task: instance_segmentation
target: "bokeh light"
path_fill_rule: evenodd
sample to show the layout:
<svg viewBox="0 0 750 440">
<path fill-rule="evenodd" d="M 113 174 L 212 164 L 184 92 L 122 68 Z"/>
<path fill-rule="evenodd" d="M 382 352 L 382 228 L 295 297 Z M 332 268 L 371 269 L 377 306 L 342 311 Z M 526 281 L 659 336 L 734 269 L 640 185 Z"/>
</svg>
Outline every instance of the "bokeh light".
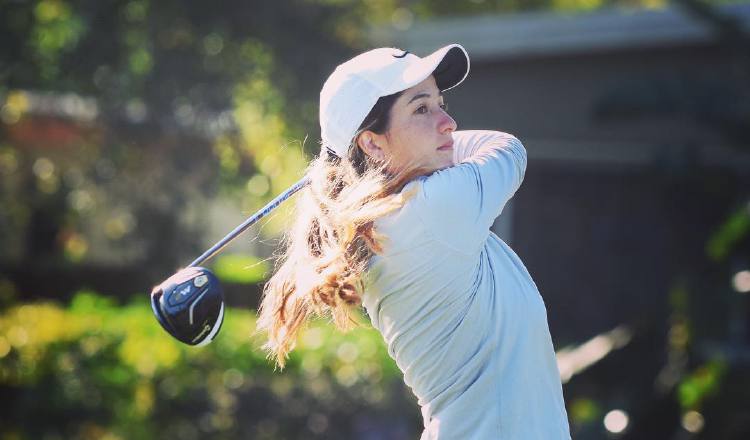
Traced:
<svg viewBox="0 0 750 440">
<path fill-rule="evenodd" d="M 629 416 L 625 411 L 618 409 L 610 411 L 606 414 L 603 420 L 604 427 L 608 431 L 616 434 L 621 433 L 628 427 L 629 421 Z"/>
<path fill-rule="evenodd" d="M 698 433 L 703 430 L 705 422 L 703 416 L 699 412 L 695 411 L 688 411 L 682 416 L 681 423 L 684 429 L 692 433 Z"/>
<path fill-rule="evenodd" d="M 736 291 L 741 293 L 745 293 L 750 292 L 750 270 L 743 270 L 736 273 L 733 278 L 733 286 Z"/>
</svg>

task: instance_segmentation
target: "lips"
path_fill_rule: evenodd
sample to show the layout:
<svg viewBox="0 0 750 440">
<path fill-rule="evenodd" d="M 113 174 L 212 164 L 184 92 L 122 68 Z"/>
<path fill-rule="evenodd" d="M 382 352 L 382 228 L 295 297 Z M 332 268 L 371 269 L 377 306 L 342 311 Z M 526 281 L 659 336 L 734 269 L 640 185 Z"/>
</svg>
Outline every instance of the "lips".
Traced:
<svg viewBox="0 0 750 440">
<path fill-rule="evenodd" d="M 445 150 L 449 150 L 453 148 L 453 141 L 449 141 L 449 142 L 437 148 L 439 149 L 436 149 L 440 151 Z"/>
</svg>

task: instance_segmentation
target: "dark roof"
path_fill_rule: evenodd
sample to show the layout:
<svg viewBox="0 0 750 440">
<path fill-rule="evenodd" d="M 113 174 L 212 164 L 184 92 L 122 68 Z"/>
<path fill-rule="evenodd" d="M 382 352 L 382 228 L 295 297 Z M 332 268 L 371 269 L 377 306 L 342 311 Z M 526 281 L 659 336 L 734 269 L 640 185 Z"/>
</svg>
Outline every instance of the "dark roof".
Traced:
<svg viewBox="0 0 750 440">
<path fill-rule="evenodd" d="M 609 8 L 587 13 L 567 14 L 545 12 L 507 15 L 451 18 L 415 23 L 406 30 L 399 30 L 391 27 L 372 30 L 371 38 L 374 45 L 402 47 L 422 56 L 448 43 L 459 42 L 465 46 L 475 61 L 520 56 L 578 53 L 649 47 L 694 45 L 709 42 L 716 38 L 717 28 L 707 21 L 699 19 L 685 10 L 675 7 L 659 9 L 621 9 Z M 715 12 L 737 23 L 746 33 L 750 28 L 750 4 L 733 4 L 712 8 Z"/>
</svg>

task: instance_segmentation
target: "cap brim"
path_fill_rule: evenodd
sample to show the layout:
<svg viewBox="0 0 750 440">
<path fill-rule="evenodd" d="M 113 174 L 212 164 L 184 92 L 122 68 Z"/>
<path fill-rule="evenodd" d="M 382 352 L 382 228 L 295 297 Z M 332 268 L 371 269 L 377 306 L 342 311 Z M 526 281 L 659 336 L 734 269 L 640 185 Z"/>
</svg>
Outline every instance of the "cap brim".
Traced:
<svg viewBox="0 0 750 440">
<path fill-rule="evenodd" d="M 437 50 L 430 55 L 424 58 L 412 68 L 405 72 L 405 78 L 407 84 L 415 85 L 422 81 L 430 75 L 434 76 L 438 87 L 441 91 L 445 91 L 457 86 L 467 77 L 470 69 L 470 63 L 468 55 L 464 48 L 458 44 L 452 44 Z"/>
</svg>

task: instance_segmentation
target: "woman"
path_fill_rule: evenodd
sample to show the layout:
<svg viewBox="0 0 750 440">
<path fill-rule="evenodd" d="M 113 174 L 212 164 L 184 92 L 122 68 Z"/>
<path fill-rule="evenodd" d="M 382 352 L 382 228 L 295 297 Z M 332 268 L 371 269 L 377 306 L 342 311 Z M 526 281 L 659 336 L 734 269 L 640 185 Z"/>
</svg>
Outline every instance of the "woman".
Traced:
<svg viewBox="0 0 750 440">
<path fill-rule="evenodd" d="M 282 367 L 300 328 L 312 314 L 331 315 L 340 328 L 348 327 L 355 307 L 362 303 L 419 402 L 424 420 L 423 439 L 570 439 L 562 391 L 542 298 L 520 259 L 489 228 L 521 183 L 527 162 L 523 145 L 512 135 L 490 131 L 456 131 L 457 124 L 447 113 L 441 92 L 460 84 L 469 72 L 469 57 L 460 45 L 449 45 L 424 58 L 387 47 L 366 52 L 337 67 L 321 90 L 320 122 L 324 152 L 309 165 L 310 184 L 298 200 L 298 218 L 285 240 L 285 252 L 276 272 L 266 285 L 258 327 L 269 334 L 268 348 Z"/>
</svg>

